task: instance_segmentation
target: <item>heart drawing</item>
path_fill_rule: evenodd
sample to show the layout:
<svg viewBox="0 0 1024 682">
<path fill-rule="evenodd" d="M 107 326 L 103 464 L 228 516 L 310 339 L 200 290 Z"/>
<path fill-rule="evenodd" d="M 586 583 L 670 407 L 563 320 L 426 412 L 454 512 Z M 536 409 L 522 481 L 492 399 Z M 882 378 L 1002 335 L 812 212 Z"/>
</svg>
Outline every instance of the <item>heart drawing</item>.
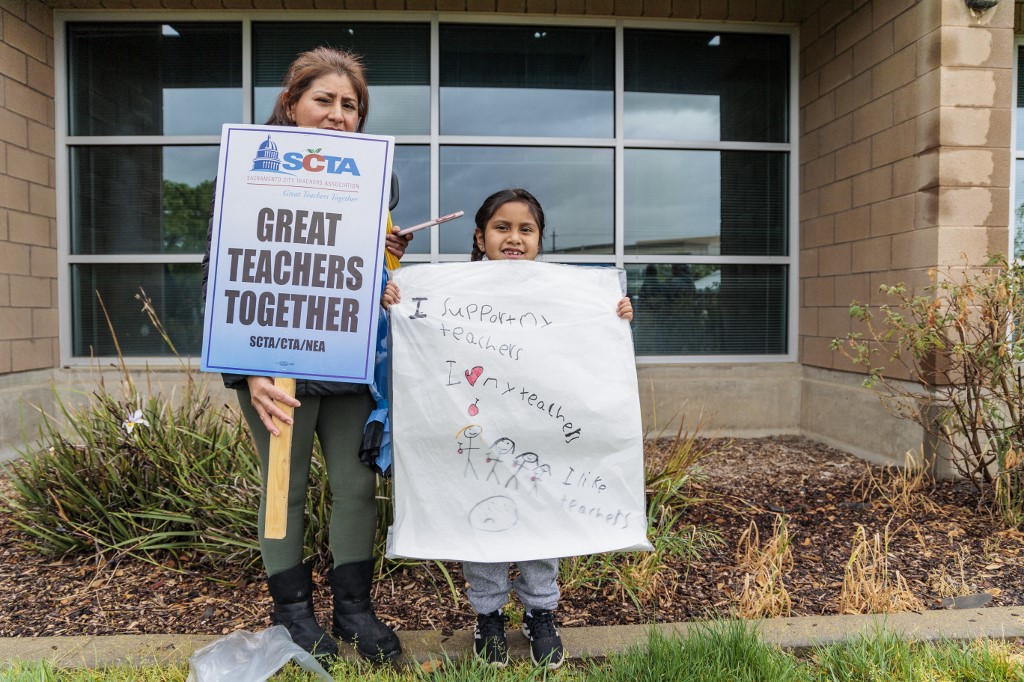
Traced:
<svg viewBox="0 0 1024 682">
<path fill-rule="evenodd" d="M 482 374 L 483 370 L 482 366 L 476 366 L 469 370 L 465 370 L 465 376 L 470 385 L 474 386 L 476 382 Z"/>
</svg>

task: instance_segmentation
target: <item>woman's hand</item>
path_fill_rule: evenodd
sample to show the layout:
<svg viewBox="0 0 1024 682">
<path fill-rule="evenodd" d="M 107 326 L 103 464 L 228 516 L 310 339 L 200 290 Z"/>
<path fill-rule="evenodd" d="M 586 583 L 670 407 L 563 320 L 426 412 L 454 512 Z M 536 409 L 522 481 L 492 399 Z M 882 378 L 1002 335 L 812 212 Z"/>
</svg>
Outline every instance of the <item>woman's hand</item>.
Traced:
<svg viewBox="0 0 1024 682">
<path fill-rule="evenodd" d="M 384 309 L 388 309 L 393 305 L 400 302 L 400 289 L 394 281 L 387 281 L 381 300 L 381 305 Z"/>
<path fill-rule="evenodd" d="M 631 302 L 628 296 L 622 298 L 618 303 L 616 312 L 619 317 L 628 321 L 633 320 L 633 310 Z"/>
<path fill-rule="evenodd" d="M 271 378 L 262 376 L 248 376 L 247 381 L 251 397 L 251 404 L 256 410 L 263 424 L 272 435 L 279 436 L 280 432 L 273 421 L 274 417 L 287 424 L 293 424 L 293 419 L 285 413 L 278 403 L 297 408 L 301 403 L 275 386 Z"/>
<path fill-rule="evenodd" d="M 409 242 L 414 238 L 412 233 L 402 236 L 400 236 L 395 233 L 390 233 L 386 235 L 386 250 L 399 259 L 403 257 Z"/>
</svg>

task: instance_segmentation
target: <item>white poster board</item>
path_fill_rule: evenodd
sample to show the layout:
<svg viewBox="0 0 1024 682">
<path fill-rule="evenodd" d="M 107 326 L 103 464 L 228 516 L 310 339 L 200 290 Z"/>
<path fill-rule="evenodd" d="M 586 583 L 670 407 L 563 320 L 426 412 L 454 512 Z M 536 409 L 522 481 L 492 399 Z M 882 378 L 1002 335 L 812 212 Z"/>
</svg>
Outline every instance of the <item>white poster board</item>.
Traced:
<svg viewBox="0 0 1024 682">
<path fill-rule="evenodd" d="M 389 556 L 491 562 L 550 558 L 620 550 L 648 549 L 644 493 L 643 444 L 635 364 L 629 324 L 614 312 L 621 297 L 620 271 L 610 268 L 568 266 L 526 261 L 488 261 L 404 267 L 393 274 L 402 298 L 391 310 L 391 349 L 395 516 L 388 547 Z"/>
<path fill-rule="evenodd" d="M 223 127 L 213 219 L 210 263 L 201 364 L 202 371 L 368 383 L 373 379 L 375 345 L 394 143 L 393 138 L 305 128 L 227 124 Z"/>
</svg>

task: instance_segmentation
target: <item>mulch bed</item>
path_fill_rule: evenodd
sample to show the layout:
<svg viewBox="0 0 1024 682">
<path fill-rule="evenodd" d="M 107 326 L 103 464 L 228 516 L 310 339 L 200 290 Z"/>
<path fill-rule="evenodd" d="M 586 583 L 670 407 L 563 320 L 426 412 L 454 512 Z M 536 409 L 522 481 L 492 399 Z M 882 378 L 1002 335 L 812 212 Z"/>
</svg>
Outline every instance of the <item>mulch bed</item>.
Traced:
<svg viewBox="0 0 1024 682">
<path fill-rule="evenodd" d="M 703 462 L 705 477 L 691 492 L 702 500 L 688 507 L 682 522 L 719 532 L 723 542 L 705 550 L 700 561 L 674 566 L 656 594 L 637 608 L 615 584 L 601 590 L 564 590 L 559 620 L 569 626 L 678 621 L 729 614 L 743 588 L 745 572 L 737 567 L 736 549 L 740 536 L 754 520 L 764 541 L 780 513 L 786 516 L 795 560 L 785 582 L 795 615 L 839 613 L 839 594 L 857 525 L 862 525 L 870 537 L 889 529 L 890 571 L 898 570 L 925 608 L 941 608 L 942 599 L 957 594 L 989 595 L 991 605 L 1024 605 L 1024 533 L 1005 529 L 985 511 L 979 511 L 978 494 L 964 482 L 943 481 L 930 488 L 926 496 L 935 504 L 918 504 L 907 513 L 876 495 L 865 498 L 857 487 L 869 469 L 865 463 L 844 453 L 801 438 L 777 438 L 703 441 L 710 454 Z M 94 556 L 45 557 L 21 546 L 19 532 L 8 518 L 0 517 L 0 636 L 101 635 L 155 633 L 223 634 L 238 629 L 258 630 L 269 626 L 270 602 L 261 576 L 220 572 L 187 564 L 154 565 L 137 559 Z M 441 569 L 430 563 L 396 570 L 374 587 L 377 613 L 397 629 L 469 629 L 474 619 L 461 591 L 456 605 Z M 318 608 L 326 618 L 329 599 L 326 585 L 319 579 Z M 463 584 L 457 563 L 444 564 L 460 588 Z M 662 455 L 667 443 L 650 443 L 650 456 Z M 882 468 L 870 467 L 873 477 L 885 477 Z"/>
</svg>

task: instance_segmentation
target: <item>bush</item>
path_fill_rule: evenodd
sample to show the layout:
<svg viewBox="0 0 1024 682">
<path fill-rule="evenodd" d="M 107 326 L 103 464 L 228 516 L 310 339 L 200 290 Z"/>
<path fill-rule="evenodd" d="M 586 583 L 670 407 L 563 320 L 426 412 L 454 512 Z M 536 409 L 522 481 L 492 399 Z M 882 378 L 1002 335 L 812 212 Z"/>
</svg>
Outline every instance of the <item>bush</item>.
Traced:
<svg viewBox="0 0 1024 682">
<path fill-rule="evenodd" d="M 863 323 L 866 330 L 833 340 L 831 347 L 868 371 L 865 385 L 883 389 L 883 402 L 894 416 L 914 420 L 935 440 L 948 448 L 950 459 L 957 472 L 984 492 L 1009 526 L 1019 526 L 1024 520 L 1024 473 L 1022 469 L 1024 446 L 1024 342 L 1016 326 L 1024 319 L 1024 265 L 995 256 L 983 269 L 957 277 L 950 271 L 929 271 L 930 284 L 917 296 L 901 284 L 880 287 L 895 302 L 879 307 L 877 317 L 870 307 L 855 301 L 850 308 L 851 316 Z M 902 373 L 912 381 L 909 385 L 892 378 Z"/>
<path fill-rule="evenodd" d="M 158 395 L 143 401 L 132 383 L 124 399 L 118 400 L 99 390 L 91 395 L 87 405 L 74 411 L 57 395 L 57 404 L 64 420 L 44 415 L 39 435 L 46 447 L 37 453 L 23 452 L 23 457 L 8 466 L 15 493 L 5 501 L 14 522 L 26 533 L 29 544 L 46 553 L 65 554 L 83 551 L 130 555 L 156 561 L 154 552 L 197 553 L 205 560 L 251 565 L 259 555 L 255 532 L 260 487 L 259 466 L 239 414 L 213 407 L 209 395 L 189 378 L 182 398 L 174 403 Z M 59 421 L 66 422 L 70 430 L 65 435 Z"/>
<path fill-rule="evenodd" d="M 38 440 L 44 446 L 7 465 L 14 493 L 1 501 L 15 524 L 23 531 L 26 543 L 42 552 L 59 555 L 90 551 L 112 559 L 125 554 L 151 561 L 165 560 L 167 556 L 251 568 L 260 560 L 256 531 L 261 480 L 258 460 L 239 410 L 213 403 L 204 380 L 198 380 L 192 368 L 183 362 L 184 386 L 179 395 L 157 393 L 145 398 L 120 357 L 121 398 L 112 397 L 102 379 L 83 407 L 73 407 L 55 391 L 56 415 L 42 414 Z M 310 473 L 310 501 L 306 545 L 325 549 L 328 529 L 322 502 L 327 496 L 321 462 L 315 457 Z M 136 296 L 154 327 L 175 351 L 144 292 Z"/>
</svg>

